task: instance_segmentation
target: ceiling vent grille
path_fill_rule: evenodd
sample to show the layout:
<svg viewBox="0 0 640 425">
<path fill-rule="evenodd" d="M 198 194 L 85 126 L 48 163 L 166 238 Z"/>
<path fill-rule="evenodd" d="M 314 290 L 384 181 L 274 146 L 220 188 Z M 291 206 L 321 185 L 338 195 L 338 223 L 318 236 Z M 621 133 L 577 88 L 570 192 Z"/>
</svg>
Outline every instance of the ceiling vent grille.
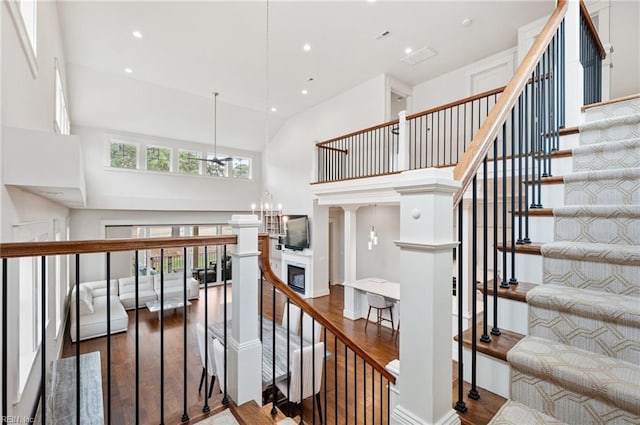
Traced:
<svg viewBox="0 0 640 425">
<path fill-rule="evenodd" d="M 409 54 L 402 58 L 401 61 L 408 64 L 413 66 L 426 60 L 438 54 L 433 50 L 427 46 L 424 47 Z"/>
</svg>

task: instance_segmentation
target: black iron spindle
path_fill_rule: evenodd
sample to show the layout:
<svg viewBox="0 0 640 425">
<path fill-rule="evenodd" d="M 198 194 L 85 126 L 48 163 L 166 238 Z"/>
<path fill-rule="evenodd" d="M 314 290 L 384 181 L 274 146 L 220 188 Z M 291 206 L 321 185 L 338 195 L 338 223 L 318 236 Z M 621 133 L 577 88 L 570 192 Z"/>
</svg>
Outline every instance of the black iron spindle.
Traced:
<svg viewBox="0 0 640 425">
<path fill-rule="evenodd" d="M 228 345 L 227 334 L 228 312 L 227 298 L 228 286 L 228 280 L 226 263 L 227 253 L 227 247 L 226 243 L 223 247 L 224 266 L 222 270 L 224 284 L 224 292 L 223 296 L 224 306 L 224 332 L 223 336 L 224 342 L 224 361 L 223 359 L 224 367 L 224 375 L 223 379 L 224 385 L 224 389 L 222 403 L 225 406 L 229 406 L 230 402 L 228 397 L 227 386 L 228 383 L 227 378 L 227 350 Z M 205 295 L 208 291 L 208 286 L 205 284 Z"/>
<path fill-rule="evenodd" d="M 160 400 L 160 423 L 164 425 L 165 419 L 164 411 L 165 407 L 164 403 L 165 399 L 164 382 L 164 249 L 160 249 L 160 308 L 159 312 L 160 318 Z M 205 389 L 209 387 L 205 382 Z M 205 265 L 206 263 L 206 255 L 205 257 Z M 205 269 L 205 276 L 207 274 Z"/>
<path fill-rule="evenodd" d="M 187 316 L 188 312 L 187 289 L 187 248 L 183 246 L 183 407 L 182 422 L 187 422 L 189 418 L 187 410 L 187 375 L 188 371 L 187 360 L 187 353 L 188 349 L 187 342 Z M 136 273 L 136 312 L 138 309 L 138 302 L 137 298 L 138 296 L 137 277 L 138 273 Z M 205 276 L 207 273 L 207 266 L 205 263 Z M 206 330 L 204 334 L 209 334 Z M 205 338 L 205 342 L 209 339 Z M 137 337 L 137 331 L 136 333 L 136 339 Z"/>
<path fill-rule="evenodd" d="M 40 395 L 41 401 L 41 423 L 46 425 L 46 372 L 47 366 L 46 355 L 47 335 L 46 324 L 47 320 L 46 313 L 46 306 L 47 302 L 46 293 L 46 287 L 47 283 L 46 274 L 46 257 L 41 255 L 41 310 L 40 314 L 41 322 L 41 379 L 42 379 Z M 2 415 L 5 415 L 6 420 L 6 413 L 4 410 Z M 3 300 L 6 304 L 7 300 L 3 298 Z"/>
<path fill-rule="evenodd" d="M 76 362 L 76 424 L 81 424 L 80 382 L 81 377 L 80 360 L 80 314 L 79 310 L 80 298 L 80 254 L 75 254 L 75 276 L 76 280 L 75 291 L 75 310 L 76 324 L 75 328 L 76 342 L 75 352 Z M 6 392 L 2 394 L 6 395 Z"/>
<path fill-rule="evenodd" d="M 208 356 L 214 354 L 207 351 L 209 346 L 208 342 L 208 291 L 208 275 L 207 270 L 209 262 L 208 261 L 208 248 L 205 244 L 204 251 L 204 258 L 205 270 L 203 274 L 204 276 L 204 323 L 205 335 L 204 354 L 205 376 L 204 386 L 205 390 L 204 404 L 202 409 L 203 413 L 207 413 L 211 410 L 208 404 L 209 396 L 209 390 L 208 392 L 209 385 L 208 381 L 209 377 L 208 364 Z M 164 293 L 163 289 L 164 285 L 162 269 L 162 261 L 161 264 L 161 308 L 163 305 L 163 299 Z M 226 255 L 222 262 L 223 271 L 226 267 Z M 227 342 L 225 337 L 225 353 L 227 348 Z M 225 318 L 224 328 L 226 331 L 226 316 Z M 163 250 L 161 250 L 161 259 L 163 255 Z M 161 345 L 163 342 L 161 331 Z M 162 331 L 162 320 L 161 322 L 161 329 Z M 226 372 L 226 363 L 225 365 L 225 374 Z"/>
<path fill-rule="evenodd" d="M 508 288 L 509 286 L 507 280 L 507 258 L 508 254 L 507 231 L 507 157 L 506 153 L 507 133 L 506 122 L 502 127 L 502 201 L 502 260 L 502 275 L 501 288 Z"/>
<path fill-rule="evenodd" d="M 482 244 L 483 252 L 482 256 L 483 260 L 483 277 L 482 281 L 483 293 L 483 332 L 480 339 L 482 342 L 487 343 L 491 342 L 491 338 L 488 334 L 488 204 L 487 199 L 489 194 L 488 191 L 488 170 L 487 157 L 485 156 L 483 163 L 482 202 L 483 206 L 483 237 Z M 477 227 L 474 223 L 474 228 Z M 494 294 L 495 297 L 498 294 Z"/>
<path fill-rule="evenodd" d="M 106 252 L 106 265 L 107 295 L 107 340 L 106 342 L 107 360 L 107 416 L 108 414 L 107 424 L 110 424 L 112 419 L 111 408 L 111 282 L 110 259 L 110 252 Z"/>
<path fill-rule="evenodd" d="M 7 258 L 2 258 L 2 298 L 3 302 L 2 309 L 2 388 L 2 407 L 3 423 L 7 423 L 8 409 L 8 379 L 7 375 L 8 371 L 8 349 L 7 345 L 8 341 L 8 314 L 7 310 L 8 306 L 8 271 L 7 273 L 8 262 Z M 79 306 L 79 297 L 78 288 L 76 288 L 76 306 Z M 76 336 L 78 339 L 78 346 L 79 344 L 79 334 L 76 328 Z M 79 317 L 77 310 L 76 312 L 76 317 Z M 77 364 L 77 369 L 79 372 L 79 368 Z"/>
<path fill-rule="evenodd" d="M 516 256 L 515 217 L 516 212 L 515 209 L 515 190 L 516 182 L 515 155 L 515 111 L 513 108 L 510 113 L 511 123 L 510 135 L 511 141 L 511 211 L 510 215 L 511 233 L 511 244 L 510 248 L 511 256 L 511 277 L 509 281 L 510 285 L 519 283 L 515 276 L 515 271 L 516 265 L 515 260 Z M 505 203 L 506 205 L 506 198 Z"/>
<path fill-rule="evenodd" d="M 460 412 L 466 412 L 467 408 L 463 398 L 463 311 L 463 291 L 462 289 L 464 281 L 463 276 L 463 201 L 462 199 L 458 205 L 458 221 L 457 225 L 458 237 L 458 242 L 456 259 L 458 272 L 456 280 L 456 290 L 458 314 L 458 399 L 454 408 Z"/>
<path fill-rule="evenodd" d="M 477 292 L 475 287 L 477 280 L 477 192 L 477 176 L 474 176 L 472 184 L 472 238 L 471 242 L 472 252 L 472 259 L 471 263 L 472 273 L 471 282 L 472 306 L 472 322 L 471 329 L 472 333 L 471 342 L 471 388 L 468 394 L 469 398 L 474 400 L 478 400 L 480 396 L 477 390 L 476 382 L 477 378 Z"/>
<path fill-rule="evenodd" d="M 496 138 L 493 143 L 493 227 L 493 275 L 493 291 L 494 295 L 493 300 L 493 326 L 491 331 L 491 335 L 498 336 L 502 334 L 498 326 L 498 280 L 500 280 L 500 275 L 498 272 L 498 257 L 499 253 L 498 246 L 498 139 Z"/>
<path fill-rule="evenodd" d="M 273 346 L 272 355 L 272 380 L 273 378 L 272 387 L 272 404 L 271 415 L 274 416 L 277 414 L 277 410 L 276 406 L 277 398 L 276 373 L 276 290 L 275 286 L 272 286 L 272 348 Z M 263 281 L 264 277 L 262 270 L 261 269 L 260 276 L 261 282 Z"/>
</svg>

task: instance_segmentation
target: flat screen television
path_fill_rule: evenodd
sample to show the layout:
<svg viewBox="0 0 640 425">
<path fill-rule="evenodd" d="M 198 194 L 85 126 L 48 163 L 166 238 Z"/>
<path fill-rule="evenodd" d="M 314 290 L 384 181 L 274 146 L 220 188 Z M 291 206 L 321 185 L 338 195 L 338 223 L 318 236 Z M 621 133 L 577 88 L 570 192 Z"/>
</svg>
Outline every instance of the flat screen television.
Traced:
<svg viewBox="0 0 640 425">
<path fill-rule="evenodd" d="M 294 250 L 302 250 L 305 248 L 309 248 L 310 244 L 309 229 L 309 221 L 307 215 L 289 215 L 285 224 L 285 228 L 284 247 Z"/>
</svg>

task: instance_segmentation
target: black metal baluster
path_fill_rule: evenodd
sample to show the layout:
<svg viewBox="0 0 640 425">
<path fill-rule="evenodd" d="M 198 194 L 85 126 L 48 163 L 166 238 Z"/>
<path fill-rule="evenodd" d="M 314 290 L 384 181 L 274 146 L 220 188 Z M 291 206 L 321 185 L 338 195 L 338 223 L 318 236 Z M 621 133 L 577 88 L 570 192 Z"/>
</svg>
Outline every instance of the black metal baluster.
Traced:
<svg viewBox="0 0 640 425">
<path fill-rule="evenodd" d="M 387 382 L 387 423 L 390 423 L 390 414 L 391 416 L 390 407 L 390 386 L 388 380 Z"/>
<path fill-rule="evenodd" d="M 139 348 L 139 296 L 139 267 L 136 266 L 135 283 L 135 313 L 134 311 L 135 318 L 135 381 L 136 379 L 135 388 L 135 423 L 139 424 L 140 394 L 139 395 L 140 385 L 140 362 L 139 355 L 140 357 Z M 139 251 L 135 250 L 135 264 L 139 265 Z M 148 279 L 151 278 L 150 271 L 147 272 Z"/>
<path fill-rule="evenodd" d="M 259 291 L 259 319 L 260 323 L 259 330 L 259 337 L 261 342 L 263 342 L 263 325 L 264 305 L 263 307 L 264 299 L 264 283 L 263 279 L 260 280 Z"/>
<path fill-rule="evenodd" d="M 511 211 L 510 215 L 511 233 L 511 277 L 508 284 L 518 284 L 518 281 L 515 276 L 515 270 L 516 266 L 515 261 L 516 254 L 515 219 L 515 190 L 516 180 L 515 157 L 515 111 L 513 108 L 510 113 L 511 119 L 511 129 L 510 133 L 511 141 Z M 505 203 L 506 205 L 506 198 Z"/>
<path fill-rule="evenodd" d="M 328 375 L 327 368 L 327 342 L 328 344 L 327 335 L 327 330 L 324 326 L 324 356 L 323 360 L 324 364 L 324 406 L 325 406 L 324 413 L 324 423 L 327 424 L 327 413 L 328 409 L 327 396 L 327 373 Z"/>
<path fill-rule="evenodd" d="M 287 395 L 287 400 L 290 400 L 290 387 L 291 383 L 290 368 L 290 336 L 291 332 L 290 315 L 290 299 L 291 298 L 287 297 L 287 324 L 286 322 L 287 330 L 287 392 L 286 397 Z M 292 415 L 291 414 L 291 403 L 287 403 L 287 408 L 288 416 Z"/>
<path fill-rule="evenodd" d="M 488 206 L 487 202 L 488 192 L 488 170 L 487 157 L 485 156 L 483 163 L 483 191 L 483 240 L 482 244 L 483 248 L 483 332 L 480 339 L 483 343 L 488 343 L 492 341 L 488 333 Z M 476 227 L 475 222 L 473 227 Z M 493 295 L 496 297 L 497 293 Z"/>
<path fill-rule="evenodd" d="M 380 375 L 379 391 L 380 399 L 380 422 L 382 425 L 383 421 L 383 377 L 381 373 Z M 388 410 L 388 405 L 387 408 L 387 413 L 389 413 Z"/>
<path fill-rule="evenodd" d="M 79 310 L 80 298 L 79 289 L 80 281 L 80 254 L 75 254 L 75 276 L 76 280 L 75 293 L 75 309 L 76 325 L 75 329 L 76 341 L 76 348 L 75 352 L 76 362 L 76 424 L 81 424 L 81 418 L 80 381 L 81 378 L 80 359 L 80 314 Z M 5 391 L 2 395 L 6 395 Z"/>
<path fill-rule="evenodd" d="M 334 334 L 334 351 L 335 355 L 334 366 L 334 417 L 335 415 L 334 421 L 335 425 L 339 424 L 338 423 L 338 366 L 338 346 L 337 342 L 338 338 Z"/>
<path fill-rule="evenodd" d="M 2 309 L 2 389 L 2 407 L 3 423 L 7 423 L 8 409 L 8 345 L 8 311 L 8 271 L 7 273 L 8 262 L 7 258 L 2 258 L 2 298 L 3 302 Z M 76 317 L 79 318 L 78 310 L 79 306 L 79 288 L 76 287 L 76 306 L 78 307 L 76 310 Z M 79 334 L 77 328 L 76 329 L 77 344 L 79 347 Z M 79 367 L 77 363 L 77 372 L 79 371 Z M 79 327 L 79 320 L 75 320 L 78 324 Z"/>
<path fill-rule="evenodd" d="M 204 277 L 204 311 L 205 347 L 204 354 L 205 376 L 204 386 L 205 390 L 204 404 L 202 409 L 203 413 L 207 413 L 211 410 L 208 404 L 209 396 L 209 390 L 208 392 L 209 385 L 208 381 L 209 377 L 208 364 L 208 356 L 214 354 L 208 352 L 208 331 L 209 333 L 208 324 L 208 273 L 207 271 L 209 262 L 208 261 L 208 248 L 205 244 L 204 249 L 204 262 L 205 266 Z M 164 286 L 162 268 L 162 261 L 161 264 L 161 306 L 163 306 L 163 295 L 164 293 L 163 288 Z M 226 256 L 222 261 L 221 265 L 219 260 L 218 263 L 225 271 L 226 267 Z M 227 347 L 226 334 L 225 336 L 225 345 L 224 349 L 226 354 Z M 226 331 L 226 316 L 224 327 Z M 163 250 L 161 250 L 161 259 L 163 254 Z M 225 374 L 226 372 L 226 363 L 225 365 Z M 162 328 L 162 321 L 161 323 L 161 330 Z"/>
<path fill-rule="evenodd" d="M 353 358 L 354 378 L 354 394 L 353 392 L 354 398 L 354 423 L 358 423 L 358 419 L 357 386 L 357 356 L 354 350 L 353 354 Z"/>
<path fill-rule="evenodd" d="M 563 128 L 565 127 L 565 101 L 566 103 L 565 94 L 565 32 L 565 23 L 564 18 L 560 25 L 560 79 L 560 98 L 561 102 L 560 109 L 560 127 Z"/>
<path fill-rule="evenodd" d="M 315 318 L 312 317 L 312 330 L 311 328 L 312 335 L 311 339 L 312 343 L 312 398 L 312 423 L 315 424 L 316 401 L 315 392 L 315 352 Z"/>
<path fill-rule="evenodd" d="M 40 395 L 41 400 L 40 405 L 41 409 L 41 423 L 46 425 L 46 378 L 47 374 L 46 349 L 47 342 L 46 333 L 46 324 L 47 320 L 46 313 L 46 306 L 47 302 L 46 293 L 46 287 L 47 283 L 46 274 L 46 256 L 41 256 L 41 290 L 42 294 L 41 310 L 40 314 L 41 318 L 41 377 L 42 381 Z M 3 411 L 4 416 L 3 421 L 6 420 L 7 411 Z M 3 302 L 7 303 L 7 299 L 3 298 Z"/>
<path fill-rule="evenodd" d="M 538 201 L 534 208 L 541 208 L 541 193 L 542 171 L 541 161 L 542 149 L 542 106 L 543 108 L 542 99 L 542 88 L 540 79 L 543 77 L 540 75 L 541 63 L 539 62 L 536 67 L 537 81 L 536 85 L 537 89 L 537 95 L 536 99 L 537 107 L 537 115 L 536 144 L 537 180 L 537 199 Z"/>
<path fill-rule="evenodd" d="M 524 244 L 523 233 L 523 197 L 522 188 L 523 184 L 522 177 L 522 168 L 523 146 L 523 94 L 521 94 L 518 99 L 518 177 L 516 181 L 518 185 L 518 235 L 517 244 Z M 525 93 L 526 91 L 526 85 L 525 87 Z M 514 173 L 513 169 L 511 173 Z"/>
<path fill-rule="evenodd" d="M 469 398 L 474 400 L 478 400 L 480 396 L 477 390 L 476 382 L 477 368 L 477 293 L 476 289 L 477 275 L 477 187 L 477 176 L 474 176 L 472 184 L 472 239 L 471 243 L 472 249 L 472 259 L 471 263 L 472 271 L 471 285 L 472 301 L 472 330 L 471 353 L 472 357 L 471 362 L 471 388 L 468 394 Z"/>
<path fill-rule="evenodd" d="M 272 386 L 272 404 L 271 415 L 274 416 L 277 414 L 277 410 L 276 406 L 277 398 L 276 373 L 276 290 L 275 286 L 272 286 L 272 348 L 273 346 L 272 355 L 272 380 L 273 378 Z M 264 277 L 262 270 L 261 269 L 260 274 L 261 283 L 263 281 Z"/>
<path fill-rule="evenodd" d="M 440 165 L 440 128 L 441 130 L 440 121 L 440 112 L 439 110 L 436 114 L 436 120 L 438 129 L 436 135 L 436 152 L 433 166 L 437 166 Z"/>
<path fill-rule="evenodd" d="M 375 370 L 372 364 L 371 369 L 371 395 L 372 403 L 371 414 L 372 412 L 371 423 L 375 425 L 375 398 L 376 400 L 375 393 Z"/>
<path fill-rule="evenodd" d="M 111 285 L 110 262 L 110 252 L 106 252 L 106 265 L 107 295 L 107 339 L 106 343 L 107 359 L 107 413 L 108 415 L 107 424 L 110 424 L 112 419 L 111 402 Z"/>
<path fill-rule="evenodd" d="M 500 275 L 498 272 L 498 257 L 499 253 L 498 246 L 498 138 L 496 137 L 493 143 L 493 225 L 493 291 L 494 295 L 493 300 L 493 326 L 491 331 L 491 335 L 498 336 L 502 334 L 498 326 L 498 280 L 500 280 Z"/>
<path fill-rule="evenodd" d="M 448 108 L 449 112 L 449 141 L 448 139 L 449 145 L 449 162 L 447 163 L 451 164 L 452 162 L 452 154 L 453 144 L 452 135 L 453 130 L 452 126 L 453 118 L 453 110 L 452 108 Z M 446 129 L 446 109 L 444 114 L 445 126 L 445 131 Z"/>
<path fill-rule="evenodd" d="M 525 227 L 523 243 L 527 244 L 531 243 L 529 236 L 529 192 L 531 187 L 529 179 L 529 159 L 530 155 L 533 155 L 533 151 L 529 152 L 530 144 L 530 138 L 529 125 L 533 126 L 533 106 L 531 109 L 531 116 L 529 113 L 529 90 L 533 87 L 530 85 L 526 85 L 524 93 L 524 144 L 523 142 L 524 150 L 524 170 L 525 174 L 524 179 L 524 197 L 525 219 L 524 223 Z M 533 100 L 533 92 L 531 98 Z M 533 157 L 531 157 L 532 163 L 533 161 Z"/>
<path fill-rule="evenodd" d="M 458 311 L 458 399 L 455 406 L 455 410 L 462 412 L 466 412 L 467 408 L 463 398 L 463 291 L 463 285 L 464 281 L 463 276 L 463 201 L 462 199 L 458 205 L 458 221 L 457 225 L 458 237 L 458 242 L 456 259 L 458 272 L 456 283 L 456 291 Z"/>
<path fill-rule="evenodd" d="M 300 384 L 299 393 L 302 398 L 303 393 L 304 377 L 303 358 L 304 336 L 303 338 L 304 328 L 304 314 L 305 314 L 304 310 L 301 310 L 300 335 Z M 300 420 L 299 424 L 303 425 L 304 409 L 304 405 L 301 398 L 300 408 Z"/>
<path fill-rule="evenodd" d="M 164 383 L 164 249 L 160 249 L 160 254 L 160 309 L 159 313 L 160 317 L 160 399 L 160 412 L 161 424 L 164 424 L 165 419 L 164 414 L 164 400 L 165 396 Z M 205 382 L 205 389 L 209 387 Z M 205 266 L 206 264 L 206 254 L 205 256 Z M 207 274 L 205 268 L 205 276 Z M 207 329 L 205 325 L 205 333 Z M 206 357 L 205 362 L 206 364 Z"/>
<path fill-rule="evenodd" d="M 367 401 L 366 380 L 366 363 L 363 358 L 363 397 L 364 401 L 363 406 L 363 410 L 364 424 L 366 425 L 367 423 L 367 416 L 366 411 Z"/>
<path fill-rule="evenodd" d="M 537 105 L 537 93 L 536 74 L 535 70 L 532 75 L 531 92 L 531 138 L 530 142 L 531 150 L 531 180 L 528 189 L 531 193 L 531 201 L 530 208 L 532 209 L 536 208 L 536 185 L 537 181 L 536 166 L 537 150 L 536 146 L 537 142 L 538 110 Z"/>
<path fill-rule="evenodd" d="M 507 258 L 508 254 L 507 231 L 507 159 L 506 150 L 507 135 L 506 122 L 502 127 L 502 242 L 503 240 L 502 247 L 502 275 L 501 288 L 509 288 L 507 280 Z"/>
<path fill-rule="evenodd" d="M 181 419 L 183 423 L 189 420 L 187 409 L 187 374 L 188 370 L 187 363 L 187 353 L 188 349 L 187 342 L 187 316 L 188 312 L 187 297 L 187 269 L 186 265 L 188 264 L 187 259 L 187 248 L 183 246 L 183 414 Z M 138 290 L 136 281 L 136 312 L 137 310 L 137 292 Z M 207 266 L 205 263 L 205 275 L 207 272 Z M 205 335 L 208 335 L 208 331 L 205 331 Z M 204 341 L 208 341 L 207 337 Z"/>
<path fill-rule="evenodd" d="M 223 379 L 224 385 L 224 389 L 222 403 L 225 406 L 229 406 L 230 402 L 228 397 L 227 386 L 228 382 L 227 377 L 227 350 L 228 345 L 227 336 L 227 331 L 228 315 L 227 302 L 228 280 L 226 263 L 227 253 L 227 247 L 226 243 L 223 247 L 224 266 L 222 270 L 224 285 L 224 292 L 223 296 L 224 304 L 224 327 L 223 325 L 224 331 L 223 337 L 224 339 L 224 362 L 224 375 Z M 208 287 L 204 286 L 206 287 L 205 293 L 208 292 Z M 261 301 L 262 304 L 262 298 Z"/>
<path fill-rule="evenodd" d="M 348 424 L 348 353 L 348 349 L 346 343 L 344 345 L 344 353 L 345 365 L 344 369 L 345 373 L 345 413 L 344 417 L 347 421 Z"/>
</svg>

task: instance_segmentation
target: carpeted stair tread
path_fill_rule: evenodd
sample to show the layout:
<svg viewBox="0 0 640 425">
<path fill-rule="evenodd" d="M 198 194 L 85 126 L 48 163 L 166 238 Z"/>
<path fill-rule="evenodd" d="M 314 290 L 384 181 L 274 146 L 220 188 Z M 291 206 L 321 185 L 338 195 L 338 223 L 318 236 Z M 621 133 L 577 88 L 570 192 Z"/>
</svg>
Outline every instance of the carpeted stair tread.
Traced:
<svg viewBox="0 0 640 425">
<path fill-rule="evenodd" d="M 640 168 L 621 168 L 617 169 L 612 169 L 583 171 L 571 173 L 564 176 L 565 200 L 566 205 L 622 204 L 640 204 Z"/>
<path fill-rule="evenodd" d="M 598 170 L 609 169 L 632 168 L 640 166 L 640 137 L 630 139 L 585 145 L 575 147 L 572 151 L 573 161 L 573 170 L 576 171 Z"/>
<path fill-rule="evenodd" d="M 577 205 L 554 208 L 555 224 L 554 241 L 567 241 L 627 245 L 636 245 L 640 239 L 640 205 Z"/>
<path fill-rule="evenodd" d="M 640 364 L 640 341 L 637 337 L 640 333 L 640 298 L 550 284 L 544 284 L 529 292 L 527 301 L 529 305 L 528 313 L 529 329 L 527 334 L 555 341 L 636 364 Z"/>
<path fill-rule="evenodd" d="M 626 246 L 614 244 L 561 241 L 547 243 L 541 246 L 540 250 L 543 257 L 566 259 L 572 260 L 596 262 L 625 265 L 633 265 L 637 266 L 640 262 L 640 245 L 636 245 Z"/>
<path fill-rule="evenodd" d="M 567 425 L 566 423 L 529 407 L 516 401 L 508 400 L 501 408 L 487 425 Z"/>
<path fill-rule="evenodd" d="M 508 360 L 513 370 L 551 382 L 569 390 L 609 404 L 634 415 L 640 415 L 640 366 L 603 355 L 594 353 L 553 341 L 532 336 L 528 336 L 519 342 L 507 355 Z"/>
<path fill-rule="evenodd" d="M 580 142 L 582 145 L 607 141 L 622 140 L 640 136 L 640 114 L 633 113 L 628 115 L 607 117 L 602 119 L 585 123 L 580 126 Z"/>
<path fill-rule="evenodd" d="M 527 303 L 534 306 L 551 307 L 562 312 L 571 312 L 588 317 L 593 317 L 601 320 L 622 323 L 637 327 L 640 333 L 640 298 L 629 296 L 607 293 L 599 291 L 548 284 L 538 286 L 527 293 Z"/>
</svg>

